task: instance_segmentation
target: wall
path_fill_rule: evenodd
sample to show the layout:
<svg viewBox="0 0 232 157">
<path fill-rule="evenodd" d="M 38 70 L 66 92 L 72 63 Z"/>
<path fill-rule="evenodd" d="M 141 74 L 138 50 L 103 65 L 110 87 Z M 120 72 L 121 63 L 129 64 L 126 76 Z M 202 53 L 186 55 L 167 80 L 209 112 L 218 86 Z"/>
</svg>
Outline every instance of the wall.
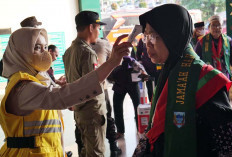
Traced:
<svg viewBox="0 0 232 157">
<path fill-rule="evenodd" d="M 27 17 L 32 16 L 36 16 L 37 20 L 43 23 L 41 27 L 45 28 L 49 32 L 65 32 L 65 43 L 67 48 L 76 36 L 75 22 L 74 19 L 79 10 L 78 4 L 78 0 L 0 0 L 0 28 L 12 28 L 12 32 L 20 27 L 20 22 Z"/>
<path fill-rule="evenodd" d="M 11 28 L 12 32 L 20 28 L 20 22 L 27 17 L 32 16 L 36 16 L 38 21 L 42 22 L 42 26 L 39 27 L 45 28 L 48 32 L 64 32 L 65 40 L 65 46 L 66 48 L 70 46 L 73 39 L 75 39 L 77 32 L 76 33 L 75 23 L 74 18 L 75 20 L 75 16 L 79 11 L 78 0 L 0 0 L 0 29 L 5 28 Z M 0 81 L 0 98 L 4 94 L 4 90 L 7 82 Z M 60 60 L 62 60 L 62 56 L 60 56 Z"/>
</svg>

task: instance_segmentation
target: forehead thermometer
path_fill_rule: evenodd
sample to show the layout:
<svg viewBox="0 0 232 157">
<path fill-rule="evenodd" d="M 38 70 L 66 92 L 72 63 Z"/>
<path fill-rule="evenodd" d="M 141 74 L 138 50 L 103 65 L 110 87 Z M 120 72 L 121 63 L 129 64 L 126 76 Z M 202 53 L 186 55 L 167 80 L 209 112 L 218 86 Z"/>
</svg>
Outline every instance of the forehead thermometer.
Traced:
<svg viewBox="0 0 232 157">
<path fill-rule="evenodd" d="M 142 33 L 142 26 L 140 25 L 135 25 L 134 29 L 133 29 L 128 38 L 128 42 L 132 43 L 137 35 L 141 33 Z"/>
</svg>

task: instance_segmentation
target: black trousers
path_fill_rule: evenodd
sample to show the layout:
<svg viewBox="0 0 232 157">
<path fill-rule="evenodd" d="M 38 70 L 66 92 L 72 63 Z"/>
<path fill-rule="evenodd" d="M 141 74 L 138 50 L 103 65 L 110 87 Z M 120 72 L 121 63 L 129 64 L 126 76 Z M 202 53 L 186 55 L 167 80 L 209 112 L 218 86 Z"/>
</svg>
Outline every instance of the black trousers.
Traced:
<svg viewBox="0 0 232 157">
<path fill-rule="evenodd" d="M 146 81 L 146 85 L 148 93 L 149 102 L 151 102 L 153 94 L 154 88 L 153 90 L 152 82 L 154 81 L 148 80 L 150 81 Z"/>
<path fill-rule="evenodd" d="M 149 73 L 149 74 L 151 78 L 151 80 L 146 81 L 146 85 L 148 93 L 148 97 L 150 102 L 152 101 L 152 98 L 154 90 L 155 90 L 152 84 L 152 82 L 154 82 L 154 86 L 156 86 L 158 81 L 159 75 L 161 71 L 162 70 L 159 70 L 152 73 Z"/>
<path fill-rule="evenodd" d="M 111 115 L 112 111 L 112 107 L 111 106 L 109 97 L 108 90 L 103 91 L 105 92 L 105 96 L 107 111 L 107 121 L 106 136 L 107 140 L 108 138 L 109 143 L 112 143 L 116 141 L 116 129 L 115 122 Z"/>
<path fill-rule="evenodd" d="M 116 142 L 116 131 L 115 122 L 113 118 L 111 116 L 112 108 L 110 102 L 108 91 L 109 90 L 104 90 L 105 94 L 105 98 L 107 111 L 107 121 L 106 136 L 107 140 L 108 138 L 109 143 L 113 143 Z M 84 146 L 82 141 L 81 138 L 81 133 L 78 128 L 78 126 L 76 126 L 75 132 L 76 142 L 78 146 L 78 153 L 80 156 L 81 151 Z"/>
<path fill-rule="evenodd" d="M 140 103 L 140 91 L 138 83 L 132 83 L 134 84 L 127 85 L 125 88 L 125 92 L 122 93 L 120 92 L 115 91 L 113 95 L 113 105 L 114 109 L 115 123 L 117 128 L 117 132 L 121 133 L 125 133 L 125 128 L 123 114 L 123 103 L 126 93 L 127 95 L 127 92 L 132 100 L 134 108 L 135 118 L 137 130 L 138 128 L 138 121 L 137 112 L 137 108 Z"/>
</svg>

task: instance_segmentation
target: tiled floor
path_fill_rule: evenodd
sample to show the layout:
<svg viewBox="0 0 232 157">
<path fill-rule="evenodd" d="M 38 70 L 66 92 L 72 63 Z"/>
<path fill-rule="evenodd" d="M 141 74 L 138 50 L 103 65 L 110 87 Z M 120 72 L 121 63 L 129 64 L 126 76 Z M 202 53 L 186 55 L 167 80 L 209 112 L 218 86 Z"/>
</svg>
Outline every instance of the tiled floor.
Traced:
<svg viewBox="0 0 232 157">
<path fill-rule="evenodd" d="M 134 118 L 134 110 L 130 97 L 127 95 L 124 101 L 124 115 L 125 129 L 125 133 L 124 138 L 119 139 L 118 141 L 118 145 L 122 150 L 123 153 L 122 153 L 121 157 L 131 157 L 138 142 L 138 138 L 136 126 Z M 109 157 L 108 153 L 107 155 L 106 153 L 106 157 Z"/>
<path fill-rule="evenodd" d="M 134 120 L 134 111 L 133 107 L 132 102 L 129 96 L 127 95 L 124 101 L 124 113 L 125 129 L 125 133 L 124 138 L 119 139 L 118 141 L 118 145 L 122 150 L 122 154 L 119 156 L 122 157 L 131 157 L 136 146 L 138 141 L 138 137 Z M 73 157 L 78 157 L 77 152 L 77 147 L 75 141 L 74 131 L 75 127 L 74 126 L 73 115 L 70 111 L 66 110 L 64 112 L 63 110 L 65 126 L 65 131 L 64 135 L 65 143 L 66 147 L 65 148 L 66 151 L 71 150 L 73 153 Z M 110 153 L 109 146 L 107 139 L 105 141 L 106 148 L 105 157 L 110 157 Z M 112 102 L 112 98 L 113 92 L 111 89 L 111 87 L 109 87 L 109 95 L 111 99 L 111 103 Z"/>
</svg>

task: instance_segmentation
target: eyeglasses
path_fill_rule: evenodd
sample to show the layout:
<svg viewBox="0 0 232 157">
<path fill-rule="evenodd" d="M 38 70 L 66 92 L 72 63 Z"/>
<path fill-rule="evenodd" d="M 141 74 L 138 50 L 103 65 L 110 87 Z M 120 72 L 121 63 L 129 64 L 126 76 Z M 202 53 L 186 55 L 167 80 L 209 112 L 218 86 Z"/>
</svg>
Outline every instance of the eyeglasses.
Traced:
<svg viewBox="0 0 232 157">
<path fill-rule="evenodd" d="M 212 25 L 211 24 L 212 28 L 217 28 L 221 29 L 223 27 L 220 25 Z"/>
<path fill-rule="evenodd" d="M 144 34 L 144 38 L 142 40 L 144 43 L 151 42 L 152 44 L 156 44 L 157 39 L 159 36 L 158 35 L 150 34 Z"/>
</svg>

